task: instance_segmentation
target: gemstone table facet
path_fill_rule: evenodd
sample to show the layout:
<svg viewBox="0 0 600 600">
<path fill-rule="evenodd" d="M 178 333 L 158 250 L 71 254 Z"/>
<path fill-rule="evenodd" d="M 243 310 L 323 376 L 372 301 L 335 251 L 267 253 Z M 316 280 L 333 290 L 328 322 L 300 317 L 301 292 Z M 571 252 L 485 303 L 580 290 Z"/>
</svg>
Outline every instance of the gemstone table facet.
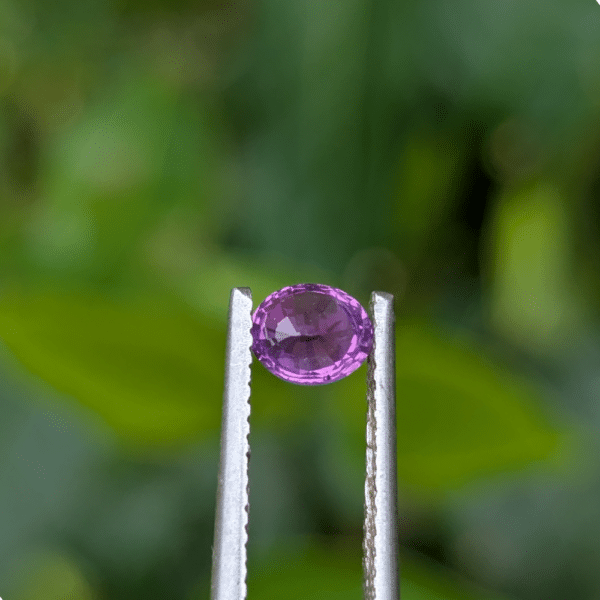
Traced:
<svg viewBox="0 0 600 600">
<path fill-rule="evenodd" d="M 300 284 L 283 288 L 268 296 L 254 312 L 252 330 L 253 344 L 252 349 L 255 355 L 268 370 L 281 379 L 298 384 L 311 385 L 330 383 L 349 375 L 364 362 L 371 350 L 373 341 L 373 327 L 365 310 L 358 301 L 342 290 L 319 284 Z"/>
</svg>

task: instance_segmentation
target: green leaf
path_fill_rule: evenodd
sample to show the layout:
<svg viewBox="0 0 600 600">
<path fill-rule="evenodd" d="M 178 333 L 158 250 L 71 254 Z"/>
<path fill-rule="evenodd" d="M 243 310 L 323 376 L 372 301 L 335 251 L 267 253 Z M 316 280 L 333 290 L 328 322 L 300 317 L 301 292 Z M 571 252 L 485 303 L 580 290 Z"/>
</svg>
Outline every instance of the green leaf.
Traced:
<svg viewBox="0 0 600 600">
<path fill-rule="evenodd" d="M 59 598 L 76 598 L 80 600 L 92 600 L 95 596 L 91 586 L 76 563 L 68 557 L 48 551 L 39 552 L 29 555 L 26 563 L 22 565 L 16 583 L 16 590 L 13 596 L 16 600 L 55 600 Z"/>
<path fill-rule="evenodd" d="M 353 552 L 351 554 L 327 550 L 312 540 L 296 548 L 279 547 L 257 564 L 249 561 L 248 596 L 267 600 L 281 598 L 288 600 L 307 600 L 325 597 L 332 600 L 343 600 L 362 599 L 362 586 L 360 557 Z"/>
<path fill-rule="evenodd" d="M 415 555 L 406 555 L 401 555 L 401 589 L 403 599 L 412 600 L 508 600 L 506 596 L 478 587 L 463 579 L 453 572 L 430 561 L 419 558 Z"/>
<path fill-rule="evenodd" d="M 532 386 L 522 382 L 472 343 L 456 339 L 421 324 L 404 322 L 397 326 L 397 382 L 398 470 L 400 487 L 422 494 L 433 494 L 457 487 L 480 476 L 524 467 L 530 463 L 549 458 L 557 448 L 559 436 L 539 409 L 540 399 Z M 350 453 L 355 459 L 364 461 L 362 444 L 357 443 L 364 438 L 364 411 L 356 409 L 365 405 L 362 387 L 353 384 L 350 376 L 331 392 L 339 411 L 350 426 L 347 432 Z"/>
<path fill-rule="evenodd" d="M 531 387 L 519 383 L 515 377 L 485 355 L 481 349 L 462 341 L 448 339 L 431 330 L 409 325 L 399 327 L 397 342 L 398 437 L 400 481 L 406 481 L 427 488 L 454 486 L 472 477 L 495 471 L 521 467 L 531 462 L 547 458 L 556 447 L 557 435 L 537 409 L 540 400 Z"/>
<path fill-rule="evenodd" d="M 113 300 L 104 297 L 71 293 L 42 292 L 30 293 L 20 288 L 0 295 L 0 337 L 26 367 L 61 391 L 74 397 L 98 415 L 130 444 L 162 445 L 217 432 L 220 421 L 223 363 L 225 340 L 221 332 L 198 320 L 173 301 L 144 298 Z"/>
<path fill-rule="evenodd" d="M 184 210 L 197 235 L 216 225 L 206 214 L 209 198 L 220 198 L 216 187 L 218 168 L 216 144 L 218 121 L 201 99 L 187 95 L 177 86 L 154 77 L 138 75 L 118 84 L 103 101 L 88 109 L 79 122 L 56 139 L 46 156 L 40 184 L 41 201 L 36 204 L 24 232 L 23 247 L 31 270 L 70 280 L 81 279 L 87 283 L 119 282 L 119 275 L 135 262 L 147 235 L 173 210 Z"/>
<path fill-rule="evenodd" d="M 502 334 L 530 350 L 553 352 L 574 338 L 574 329 L 582 320 L 582 306 L 578 306 L 570 278 L 571 260 L 570 235 L 565 200 L 558 189 L 549 184 L 537 182 L 514 189 L 508 189 L 500 196 L 492 221 L 489 259 L 491 268 L 490 293 L 491 316 L 493 324 Z"/>
</svg>

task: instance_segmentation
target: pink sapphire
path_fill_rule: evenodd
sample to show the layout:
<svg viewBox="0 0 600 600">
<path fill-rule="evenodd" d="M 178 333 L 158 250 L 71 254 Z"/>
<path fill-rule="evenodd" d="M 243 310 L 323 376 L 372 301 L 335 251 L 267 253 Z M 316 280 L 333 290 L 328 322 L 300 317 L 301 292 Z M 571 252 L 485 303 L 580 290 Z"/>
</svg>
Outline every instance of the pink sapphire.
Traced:
<svg viewBox="0 0 600 600">
<path fill-rule="evenodd" d="M 277 377 L 297 384 L 312 385 L 329 383 L 341 379 L 354 371 L 364 362 L 371 350 L 373 341 L 373 327 L 365 310 L 358 301 L 341 290 L 320 284 L 300 284 L 283 288 L 268 296 L 254 312 L 252 329 L 253 343 L 252 350 L 264 366 Z"/>
</svg>

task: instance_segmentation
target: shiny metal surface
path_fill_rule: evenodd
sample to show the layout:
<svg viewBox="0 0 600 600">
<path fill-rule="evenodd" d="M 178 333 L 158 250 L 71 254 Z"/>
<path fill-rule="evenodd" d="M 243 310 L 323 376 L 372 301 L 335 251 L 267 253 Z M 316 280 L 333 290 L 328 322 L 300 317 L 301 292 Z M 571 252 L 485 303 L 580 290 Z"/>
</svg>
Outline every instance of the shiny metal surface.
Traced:
<svg viewBox="0 0 600 600">
<path fill-rule="evenodd" d="M 251 327 L 252 296 L 249 288 L 235 288 L 231 291 L 228 322 L 220 462 L 215 521 L 211 589 L 211 600 L 245 600 L 247 595 L 246 579 L 247 571 L 247 551 L 249 507 L 248 486 L 248 469 L 250 450 L 248 437 L 250 432 L 249 418 L 250 414 L 251 346 L 252 342 Z"/>
<path fill-rule="evenodd" d="M 371 296 L 370 312 L 374 328 L 374 347 L 368 359 L 367 394 L 367 435 L 364 536 L 363 549 L 364 589 L 365 600 L 398 600 L 400 596 L 397 536 L 397 472 L 396 439 L 395 348 L 395 321 L 392 295 L 384 292 L 373 292 Z"/>
</svg>

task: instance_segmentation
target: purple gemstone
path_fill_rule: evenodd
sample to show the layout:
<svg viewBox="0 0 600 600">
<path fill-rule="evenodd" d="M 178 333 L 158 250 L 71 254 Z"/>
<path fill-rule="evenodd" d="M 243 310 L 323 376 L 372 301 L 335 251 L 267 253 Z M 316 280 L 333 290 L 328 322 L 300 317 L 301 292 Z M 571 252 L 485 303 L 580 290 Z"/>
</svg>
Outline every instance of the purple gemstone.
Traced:
<svg viewBox="0 0 600 600">
<path fill-rule="evenodd" d="M 300 284 L 283 288 L 268 296 L 254 312 L 252 329 L 253 343 L 252 350 L 264 366 L 277 377 L 297 384 L 312 385 L 329 383 L 341 379 L 354 371 L 364 362 L 371 350 L 373 342 L 373 327 L 366 312 L 359 302 L 342 290 L 319 284 Z"/>
</svg>

